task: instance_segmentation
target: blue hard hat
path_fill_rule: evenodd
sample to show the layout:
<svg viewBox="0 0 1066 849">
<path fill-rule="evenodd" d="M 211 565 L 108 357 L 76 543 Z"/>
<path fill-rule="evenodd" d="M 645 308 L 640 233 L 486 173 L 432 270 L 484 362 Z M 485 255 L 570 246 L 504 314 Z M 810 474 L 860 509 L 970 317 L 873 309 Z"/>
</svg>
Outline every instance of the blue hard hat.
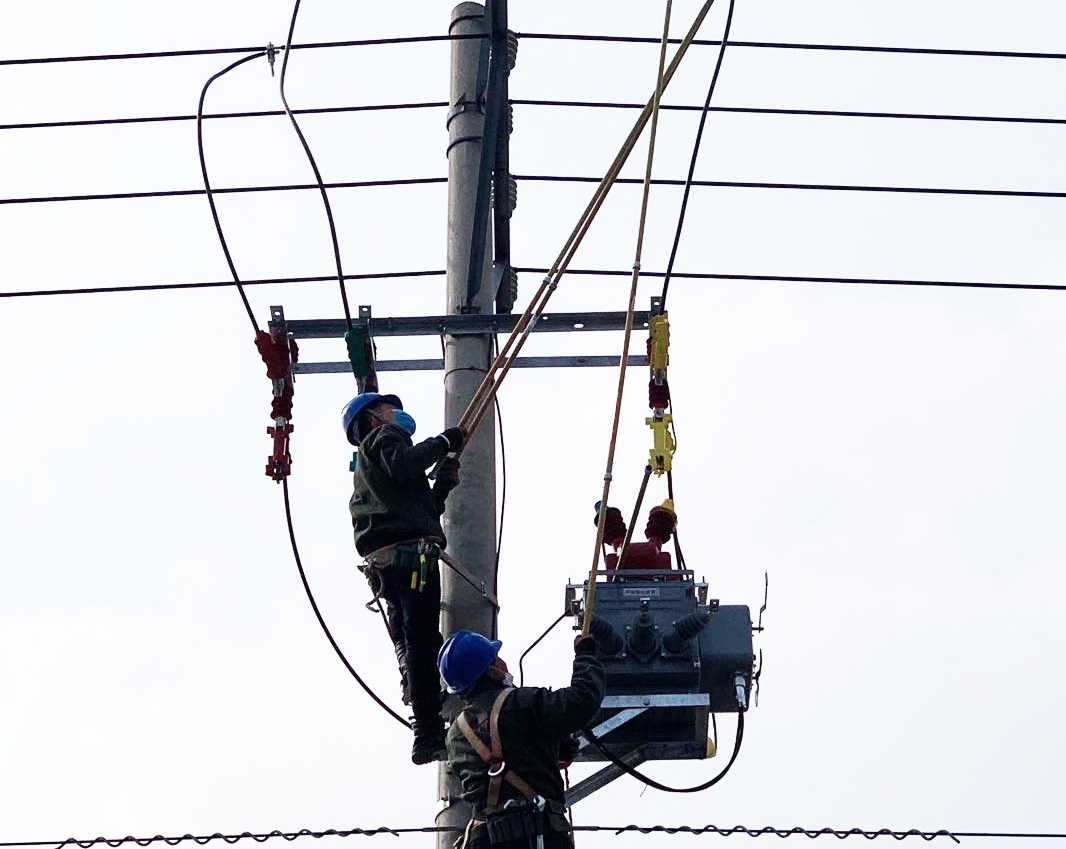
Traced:
<svg viewBox="0 0 1066 849">
<path fill-rule="evenodd" d="M 359 416 L 367 407 L 379 402 L 384 402 L 402 410 L 403 406 L 399 398 L 395 395 L 372 392 L 366 392 L 356 396 L 344 407 L 342 416 L 343 426 L 349 442 L 353 445 L 359 445 L 360 438 L 354 426 Z"/>
<path fill-rule="evenodd" d="M 468 691 L 489 668 L 498 655 L 502 643 L 497 640 L 491 640 L 480 634 L 464 629 L 454 632 L 443 644 L 438 655 L 437 662 L 439 672 L 447 687 L 447 691 L 452 694 L 460 694 Z"/>
</svg>

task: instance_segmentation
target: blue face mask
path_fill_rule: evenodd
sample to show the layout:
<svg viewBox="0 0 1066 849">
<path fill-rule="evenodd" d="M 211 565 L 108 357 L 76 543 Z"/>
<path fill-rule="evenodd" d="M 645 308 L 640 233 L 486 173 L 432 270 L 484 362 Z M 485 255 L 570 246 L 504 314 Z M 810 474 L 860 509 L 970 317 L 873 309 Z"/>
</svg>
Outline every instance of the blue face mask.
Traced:
<svg viewBox="0 0 1066 849">
<path fill-rule="evenodd" d="M 403 410 L 396 410 L 393 423 L 410 436 L 416 432 L 416 423 L 413 417 Z"/>
</svg>

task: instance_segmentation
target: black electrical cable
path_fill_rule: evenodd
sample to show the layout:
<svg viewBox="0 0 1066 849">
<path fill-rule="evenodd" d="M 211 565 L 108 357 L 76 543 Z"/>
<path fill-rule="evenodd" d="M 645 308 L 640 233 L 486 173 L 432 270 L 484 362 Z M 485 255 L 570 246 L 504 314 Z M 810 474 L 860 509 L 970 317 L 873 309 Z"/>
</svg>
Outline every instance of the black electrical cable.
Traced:
<svg viewBox="0 0 1066 849">
<path fill-rule="evenodd" d="M 994 116 L 927 113 L 886 112 L 785 108 L 710 106 L 707 111 L 719 113 L 820 117 L 832 117 L 950 121 L 1066 125 L 1066 118 L 1051 118 L 1016 116 Z M 512 99 L 510 103 L 517 106 L 562 107 L 602 109 L 644 109 L 646 104 L 625 102 L 524 99 Z M 704 107 L 699 105 L 669 104 L 660 104 L 660 111 L 702 112 Z"/>
<path fill-rule="evenodd" d="M 257 50 L 258 46 L 251 47 L 238 47 L 121 53 L 11 59 L 0 59 L 0 66 L 36 65 L 77 62 L 171 58 L 242 53 Z M 291 50 L 393 45 L 468 40 L 477 40 L 488 37 L 482 34 L 471 34 L 453 35 L 442 35 L 415 36 L 308 43 L 291 45 Z"/>
<path fill-rule="evenodd" d="M 722 66 L 732 24 L 735 5 L 735 0 L 730 0 L 719 51 L 702 110 L 695 138 L 680 206 L 676 228 L 669 256 L 662 289 L 660 310 L 665 311 L 667 294 L 681 237 L 700 148 L 711 102 Z"/>
<path fill-rule="evenodd" d="M 243 64 L 266 55 L 266 51 L 259 51 L 239 59 L 213 75 L 206 81 L 201 91 L 198 103 L 196 124 L 198 153 L 204 185 L 204 192 L 208 201 L 216 232 L 235 285 L 242 300 L 244 307 L 256 333 L 260 333 L 260 328 L 243 287 L 222 228 L 209 178 L 204 148 L 202 125 L 203 108 L 208 89 L 214 81 Z"/>
<path fill-rule="evenodd" d="M 289 57 L 291 52 L 295 27 L 302 0 L 295 0 L 283 56 L 279 82 L 279 92 L 283 107 L 291 122 L 310 164 L 320 191 L 328 222 L 332 244 L 345 321 L 348 331 L 352 330 L 352 322 L 342 266 L 340 247 L 334 217 L 326 188 L 318 165 L 307 140 L 287 100 L 285 86 Z"/>
<path fill-rule="evenodd" d="M 22 123 L 0 124 L 0 130 L 41 129 L 180 122 L 196 120 L 197 115 L 161 115 L 156 116 Z M 411 103 L 379 104 L 334 107 L 318 107 L 293 109 L 292 113 L 298 115 L 309 115 L 412 110 L 448 107 L 448 102 L 413 102 Z M 216 113 L 209 113 L 202 116 L 202 120 L 227 119 L 236 119 L 286 116 L 285 110 L 254 110 L 247 111 Z"/>
<path fill-rule="evenodd" d="M 204 195 L 205 191 L 201 189 L 180 189 L 117 193 L 103 193 L 44 197 L 0 198 L 0 205 L 76 201 L 121 200 L 192 196 Z M 336 182 L 323 184 L 327 188 L 362 188 L 440 184 L 447 183 L 447 177 L 432 177 L 430 178 L 414 178 Z M 322 188 L 318 183 L 310 184 L 286 184 L 282 185 L 216 188 L 211 189 L 214 194 L 238 194 L 283 191 L 316 190 Z"/>
<path fill-rule="evenodd" d="M 993 289 L 1015 289 L 1053 291 L 1066 290 L 1066 284 L 1014 284 L 1004 283 L 884 278 L 870 278 L 792 275 L 768 275 L 685 272 L 672 275 L 677 279 L 768 282 L 799 282 L 845 284 L 903 286 Z M 631 277 L 632 272 L 627 270 L 587 269 L 567 269 L 568 276 L 620 276 Z M 517 273 L 534 273 L 542 276 L 546 270 L 533 268 L 515 268 Z M 641 277 L 664 277 L 664 272 L 642 272 Z"/>
<path fill-rule="evenodd" d="M 1066 59 L 1066 53 L 1019 51 L 976 50 L 949 48 L 892 47 L 885 46 L 801 43 L 782 42 L 732 41 L 729 46 L 742 48 L 789 50 L 801 50 L 942 56 L 960 56 L 986 58 Z M 613 36 L 605 35 L 521 32 L 516 34 L 519 39 L 638 44 L 661 44 L 661 39 L 641 36 Z M 720 40 L 697 39 L 692 41 L 692 46 L 721 46 Z M 682 39 L 669 39 L 670 44 L 680 44 Z"/>
<path fill-rule="evenodd" d="M 708 112 L 750 115 L 889 119 L 1057 125 L 1066 125 L 1066 118 L 945 114 L 785 108 L 710 106 Z M 97 119 L 70 120 L 0 124 L 0 131 L 13 130 L 67 128 L 194 121 L 197 117 L 191 114 Z M 294 115 L 315 115 L 432 109 L 443 109 L 449 106 L 446 101 L 379 104 L 292 109 Z M 624 102 L 535 99 L 510 99 L 511 106 L 632 110 L 643 109 L 646 104 Z M 238 119 L 286 116 L 285 110 L 254 110 L 204 114 L 203 120 L 226 119 Z M 701 112 L 704 106 L 693 104 L 660 104 L 661 111 Z"/>
<path fill-rule="evenodd" d="M 337 655 L 351 675 L 362 688 L 382 709 L 407 728 L 411 728 L 411 724 L 392 709 L 373 691 L 357 672 L 348 660 L 329 629 L 321 613 L 307 578 L 297 546 L 291 510 L 288 483 L 288 479 L 282 478 L 282 484 L 286 524 L 293 554 L 304 589 L 321 628 Z"/>
<path fill-rule="evenodd" d="M 519 686 L 524 686 L 524 670 L 523 666 L 525 657 L 567 616 L 570 615 L 570 611 L 564 611 L 528 648 L 520 655 L 518 664 L 519 668 Z"/>
<path fill-rule="evenodd" d="M 123 286 L 70 288 L 49 290 L 32 290 L 8 292 L 0 292 L 0 298 L 45 296 L 56 295 L 103 294 L 129 292 L 217 288 L 234 286 L 233 281 L 210 281 L 204 282 L 161 284 L 144 284 Z M 419 270 L 415 271 L 345 274 L 345 280 L 369 280 L 445 276 L 446 270 Z M 294 283 L 333 282 L 336 275 L 253 279 L 242 280 L 242 286 L 271 285 Z"/>
<path fill-rule="evenodd" d="M 744 724 L 744 713 L 740 711 L 737 715 L 737 729 L 733 752 L 728 762 L 719 774 L 702 784 L 686 788 L 675 788 L 660 783 L 644 775 L 620 759 L 607 749 L 595 734 L 588 728 L 582 729 L 582 733 L 586 736 L 590 743 L 617 767 L 648 786 L 665 792 L 676 793 L 694 793 L 703 791 L 716 784 L 724 778 L 733 765 L 739 753 L 742 744 Z"/>
<path fill-rule="evenodd" d="M 676 272 L 672 276 L 677 279 L 766 282 L 784 282 L 962 288 L 1035 291 L 1066 291 L 1066 284 L 991 283 L 987 282 L 903 279 L 724 274 L 716 273 Z M 0 292 L 0 298 L 53 296 L 219 288 L 234 286 L 232 281 L 211 281 L 205 282 L 74 288 Z M 444 270 L 345 274 L 345 280 L 365 280 L 411 278 L 446 275 Z M 335 281 L 335 276 L 315 276 L 254 279 L 241 281 L 243 286 L 325 282 Z M 631 271 L 596 269 L 576 269 L 566 272 L 571 276 L 631 276 Z M 544 274 L 543 270 L 519 267 L 518 272 Z M 664 277 L 664 272 L 642 272 L 642 277 Z"/>
<path fill-rule="evenodd" d="M 1038 198 L 1059 199 L 1066 198 L 1066 192 L 998 189 L 973 189 L 913 186 L 889 186 L 708 180 L 693 180 L 692 185 L 696 187 L 878 193 L 920 194 L 983 197 Z M 388 179 L 323 183 L 238 187 L 212 189 L 213 194 L 239 194 L 283 191 L 428 185 L 447 183 L 447 177 Z M 124 200 L 203 195 L 204 189 L 180 189 L 117 193 L 102 193 L 78 195 L 0 198 L 0 205 L 106 200 Z M 533 175 L 512 175 L 516 180 L 530 182 L 567 183 L 600 183 L 602 178 L 593 176 Z M 680 179 L 655 178 L 650 183 L 660 186 L 684 186 L 685 181 Z M 615 182 L 621 185 L 643 185 L 643 178 L 618 178 Z"/>
<path fill-rule="evenodd" d="M 785 50 L 802 50 L 890 54 L 1062 60 L 1066 58 L 1066 53 L 944 48 L 898 47 L 885 46 L 746 41 L 733 41 L 730 46 L 741 48 Z M 130 60 L 186 57 L 242 53 L 258 49 L 256 46 L 196 49 L 9 59 L 0 59 L 0 66 L 36 65 L 93 61 Z M 292 50 L 412 44 L 487 38 L 485 34 L 455 35 L 438 35 L 318 42 L 292 45 Z M 625 44 L 661 44 L 658 38 L 635 36 L 613 36 L 589 34 L 528 32 L 515 34 L 519 39 L 590 42 Z M 720 46 L 720 41 L 697 39 L 692 42 L 693 46 Z M 679 44 L 681 39 L 670 39 L 670 44 Z"/>
<path fill-rule="evenodd" d="M 694 180 L 691 185 L 702 187 L 851 192 L 918 194 L 1007 197 L 1048 198 L 1066 198 L 1066 192 L 928 187 L 852 185 L 844 184 L 758 182 L 750 181 Z M 518 181 L 564 183 L 600 183 L 602 178 L 596 177 L 550 175 L 513 175 Z M 656 178 L 651 181 L 653 185 L 668 186 L 684 186 L 685 180 Z M 643 185 L 643 178 L 616 178 L 615 183 L 622 185 Z"/>
</svg>

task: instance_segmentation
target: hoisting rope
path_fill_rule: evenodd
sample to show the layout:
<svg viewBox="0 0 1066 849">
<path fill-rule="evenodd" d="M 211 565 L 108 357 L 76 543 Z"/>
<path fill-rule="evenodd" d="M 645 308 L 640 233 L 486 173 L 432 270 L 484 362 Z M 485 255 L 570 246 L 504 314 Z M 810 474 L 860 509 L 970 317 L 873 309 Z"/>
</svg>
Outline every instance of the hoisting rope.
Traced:
<svg viewBox="0 0 1066 849">
<path fill-rule="evenodd" d="M 663 31 L 656 86 L 652 102 L 651 123 L 642 198 L 621 357 L 620 361 L 613 419 L 597 525 L 597 531 L 586 594 L 582 631 L 582 635 L 588 635 L 591 623 L 595 597 L 596 577 L 603 540 L 618 434 L 638 286 L 650 193 L 660 101 L 664 83 L 665 64 L 672 6 L 672 0 L 666 0 Z"/>
<path fill-rule="evenodd" d="M 625 141 L 547 274 L 500 351 L 494 359 L 458 423 L 469 434 L 473 433 L 491 406 L 498 390 L 544 310 L 624 165 L 657 106 L 659 98 L 672 79 L 682 59 L 693 42 L 715 0 L 706 0 L 662 75 L 654 94 L 642 111 Z"/>
</svg>

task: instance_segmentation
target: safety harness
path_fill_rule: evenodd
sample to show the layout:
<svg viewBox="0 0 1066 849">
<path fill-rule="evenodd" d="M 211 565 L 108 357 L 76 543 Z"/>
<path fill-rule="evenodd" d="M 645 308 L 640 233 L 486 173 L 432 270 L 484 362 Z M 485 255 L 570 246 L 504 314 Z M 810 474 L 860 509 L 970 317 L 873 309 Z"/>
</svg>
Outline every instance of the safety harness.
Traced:
<svg viewBox="0 0 1066 849">
<path fill-rule="evenodd" d="M 473 749 L 488 766 L 489 781 L 483 818 L 472 817 L 463 836 L 461 847 L 465 846 L 474 828 L 485 824 L 490 845 L 514 844 L 518 840 L 526 840 L 531 848 L 544 849 L 544 833 L 569 830 L 563 814 L 565 806 L 551 802 L 538 795 L 522 777 L 508 768 L 503 756 L 499 725 L 500 711 L 514 688 L 505 688 L 495 699 L 489 715 L 490 745 L 486 743 L 475 731 L 464 710 L 456 719 L 456 724 Z M 509 800 L 500 805 L 500 795 L 503 782 L 510 784 L 523 798 L 524 802 L 516 805 L 516 800 Z"/>
</svg>

